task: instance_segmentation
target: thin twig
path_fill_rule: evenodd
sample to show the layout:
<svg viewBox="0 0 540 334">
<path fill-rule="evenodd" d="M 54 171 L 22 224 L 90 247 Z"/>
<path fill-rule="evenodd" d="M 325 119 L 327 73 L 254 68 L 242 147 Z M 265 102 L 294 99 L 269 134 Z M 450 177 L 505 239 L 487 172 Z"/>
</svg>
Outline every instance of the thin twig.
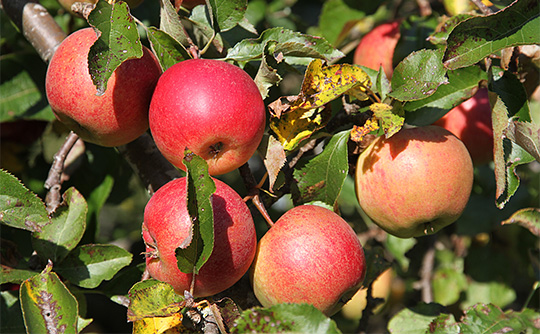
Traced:
<svg viewBox="0 0 540 334">
<path fill-rule="evenodd" d="M 269 226 L 272 227 L 274 223 L 268 213 L 260 197 L 260 191 L 257 183 L 249 167 L 248 163 L 246 163 L 240 167 L 239 171 L 245 186 L 248 191 L 248 195 L 244 199 L 244 201 L 251 200 L 254 205 L 258 210 L 261 214 Z"/>
<path fill-rule="evenodd" d="M 65 141 L 58 151 L 54 156 L 52 164 L 47 178 L 44 185 L 49 191 L 46 197 L 47 212 L 50 214 L 55 211 L 61 202 L 61 192 L 60 194 L 62 179 L 62 174 L 64 170 L 65 161 L 69 153 L 79 138 L 74 132 L 70 132 Z"/>
<path fill-rule="evenodd" d="M 422 17 L 426 17 L 431 15 L 432 14 L 432 10 L 429 0 L 418 0 L 416 1 L 419 7 L 420 13 Z"/>
<path fill-rule="evenodd" d="M 435 240 L 436 240 L 434 236 L 430 236 L 426 238 L 428 238 L 429 245 L 427 250 L 423 258 L 422 262 L 422 266 L 420 270 L 420 286 L 422 297 L 422 302 L 429 303 L 433 301 L 433 293 L 431 281 L 432 280 L 434 264 L 435 256 Z"/>
<path fill-rule="evenodd" d="M 488 15 L 494 13 L 492 9 L 487 6 L 480 0 L 469 0 L 480 9 L 483 14 Z"/>
</svg>

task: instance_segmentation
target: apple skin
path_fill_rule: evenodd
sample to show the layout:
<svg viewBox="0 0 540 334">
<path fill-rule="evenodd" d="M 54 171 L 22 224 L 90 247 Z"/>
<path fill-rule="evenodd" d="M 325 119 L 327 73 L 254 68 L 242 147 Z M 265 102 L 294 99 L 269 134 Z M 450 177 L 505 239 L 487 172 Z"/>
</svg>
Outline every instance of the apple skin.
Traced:
<svg viewBox="0 0 540 334">
<path fill-rule="evenodd" d="M 124 145 L 132 141 L 144 133 L 148 128 L 148 110 L 153 91 L 161 72 L 161 68 L 156 58 L 147 48 L 143 47 L 143 58 L 128 60 L 121 64 L 113 73 L 108 81 L 106 93 L 102 96 L 96 96 L 96 88 L 91 79 L 88 69 L 88 53 L 91 46 L 98 38 L 93 28 L 85 28 L 77 31 L 68 36 L 60 45 L 50 61 L 46 76 L 46 92 L 49 103 L 57 119 L 63 123 L 85 141 L 108 147 Z"/>
<path fill-rule="evenodd" d="M 388 299 L 390 295 L 394 273 L 393 268 L 388 268 L 379 275 L 372 284 L 372 297 L 383 299 L 382 303 L 377 305 L 373 310 L 375 314 L 381 311 Z M 358 320 L 362 318 L 362 314 L 367 305 L 367 296 L 368 288 L 366 287 L 357 291 L 351 299 L 345 304 L 341 310 L 341 313 L 345 318 L 353 320 Z"/>
<path fill-rule="evenodd" d="M 457 220 L 462 213 L 468 201 L 471 192 L 473 180 L 473 165 L 469 154 L 464 144 L 448 130 L 433 125 L 431 126 L 403 129 L 388 139 L 383 136 L 377 138 L 361 153 L 357 162 L 355 180 L 357 198 L 362 209 L 377 225 L 390 234 L 402 238 L 417 237 L 434 233 Z"/>
<path fill-rule="evenodd" d="M 461 139 L 469 151 L 474 165 L 481 165 L 493 161 L 493 134 L 491 112 L 487 88 L 480 88 L 471 98 L 465 101 L 451 110 L 444 116 L 434 123 L 434 124 L 445 128 Z"/>
<path fill-rule="evenodd" d="M 337 312 L 360 287 L 365 275 L 366 265 L 363 249 L 354 231 L 340 216 L 325 208 L 313 205 L 303 205 L 291 209 L 284 214 L 259 241 L 257 253 L 250 272 L 250 277 L 256 297 L 265 308 L 280 303 L 310 303 L 328 316 Z"/>
<path fill-rule="evenodd" d="M 187 148 L 207 161 L 210 175 L 224 174 L 236 169 L 248 161 L 256 150 L 263 136 L 266 121 L 265 108 L 261 95 L 253 79 L 242 69 L 226 62 L 212 59 L 191 59 L 176 64 L 165 71 L 159 80 L 152 99 L 149 116 L 150 129 L 159 150 L 176 167 L 185 170 L 183 163 L 184 151 Z"/>
<path fill-rule="evenodd" d="M 400 21 L 393 21 L 391 22 L 383 23 L 364 35 L 356 49 L 353 58 L 353 63 L 359 65 L 365 66 L 372 69 L 377 70 L 382 66 L 386 76 L 390 79 L 393 73 L 393 57 L 396 45 L 400 37 Z"/>
<path fill-rule="evenodd" d="M 195 280 L 193 297 L 205 297 L 221 292 L 230 287 L 240 279 L 248 270 L 255 256 L 257 239 L 254 224 L 250 211 L 241 197 L 230 187 L 222 181 L 215 179 L 216 191 L 212 197 L 214 217 L 214 249 L 208 260 L 201 268 Z M 186 197 L 187 184 L 185 177 L 171 181 L 156 191 L 147 204 L 144 213 L 144 222 L 142 228 L 142 236 L 146 246 L 146 263 L 149 274 L 156 279 L 171 284 L 177 293 L 182 294 L 185 290 L 189 291 L 192 279 L 192 274 L 185 274 L 178 269 L 175 251 L 188 235 L 191 227 L 191 221 L 187 210 Z"/>
</svg>

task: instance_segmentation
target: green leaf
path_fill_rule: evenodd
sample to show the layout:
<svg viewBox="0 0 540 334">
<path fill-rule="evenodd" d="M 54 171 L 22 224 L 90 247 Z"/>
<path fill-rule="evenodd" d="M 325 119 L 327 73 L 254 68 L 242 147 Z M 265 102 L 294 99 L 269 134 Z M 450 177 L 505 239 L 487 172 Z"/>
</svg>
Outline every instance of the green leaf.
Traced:
<svg viewBox="0 0 540 334">
<path fill-rule="evenodd" d="M 247 0 L 210 0 L 210 3 L 215 20 L 218 26 L 217 30 L 223 32 L 231 29 L 235 27 L 244 17 L 247 7 Z"/>
<path fill-rule="evenodd" d="M 491 304 L 478 304 L 465 311 L 465 314 L 458 323 L 453 322 L 447 323 L 434 322 L 429 328 L 430 333 L 442 334 L 445 333 L 455 333 L 454 329 L 457 327 L 460 334 L 495 333 L 533 333 L 536 332 L 528 325 L 532 324 L 536 329 L 540 329 L 538 324 L 534 324 L 534 319 L 532 322 L 530 317 L 538 319 L 539 315 L 532 312 L 521 312 L 510 311 L 506 313 L 496 306 Z M 451 331 L 447 331 L 450 327 Z M 528 330 L 534 331 L 530 332 Z"/>
<path fill-rule="evenodd" d="M 152 49 L 158 60 L 163 70 L 164 71 L 175 64 L 183 60 L 190 59 L 191 57 L 183 46 L 175 39 L 165 32 L 154 27 L 148 27 L 148 38 L 151 44 Z"/>
<path fill-rule="evenodd" d="M 314 157 L 301 168 L 294 170 L 294 177 L 298 184 L 298 188 L 300 192 L 300 197 L 294 200 L 299 203 L 306 203 L 314 201 L 320 201 L 328 205 L 333 206 L 337 200 L 342 187 L 348 172 L 348 160 L 347 145 L 350 133 L 350 129 L 334 135 L 325 147 L 322 153 Z"/>
<path fill-rule="evenodd" d="M 513 224 L 517 224 L 526 228 L 532 233 L 538 237 L 540 237 L 540 209 L 536 208 L 525 208 L 517 211 L 513 213 L 511 217 L 502 222 L 502 225 Z"/>
<path fill-rule="evenodd" d="M 540 163 L 540 125 L 535 123 L 529 122 L 514 121 L 509 122 L 507 127 L 504 131 L 504 136 L 520 146 L 536 159 Z"/>
<path fill-rule="evenodd" d="M 206 6 L 196 6 L 192 11 L 189 19 L 193 24 L 193 34 L 197 43 L 201 49 L 207 45 L 208 43 L 212 43 L 216 50 L 221 53 L 224 48 L 224 44 L 223 39 L 220 34 L 216 33 L 212 20 L 212 17 L 209 17 Z"/>
<path fill-rule="evenodd" d="M 216 185 L 208 173 L 208 166 L 205 160 L 186 149 L 184 156 L 184 162 L 187 172 L 187 207 L 192 223 L 192 229 L 189 235 L 176 250 L 176 255 L 178 263 L 178 268 L 185 273 L 197 273 L 209 258 L 213 250 L 214 242 L 214 226 L 212 200 L 212 196 L 216 189 Z"/>
<path fill-rule="evenodd" d="M 444 305 L 450 305 L 456 303 L 459 299 L 461 294 L 467 287 L 467 279 L 464 273 L 464 259 L 456 256 L 452 251 L 445 249 L 436 251 L 436 260 L 438 264 L 433 274 L 432 281 L 433 296 L 434 302 Z"/>
<path fill-rule="evenodd" d="M 514 117 L 522 121 L 530 121 L 530 114 L 528 105 L 527 96 L 522 85 L 516 77 L 506 71 L 499 75 L 497 71 L 494 71 L 495 77 L 491 87 L 496 94 L 497 92 L 497 97 L 492 109 L 493 130 L 494 138 L 503 138 L 503 140 L 494 140 L 494 156 L 496 187 L 496 203 L 497 207 L 502 209 L 518 189 L 520 181 L 519 177 L 514 169 L 519 165 L 534 161 L 534 157 L 529 154 L 518 145 L 506 138 L 504 138 L 504 134 L 508 126 L 510 118 Z"/>
<path fill-rule="evenodd" d="M 39 87 L 32 79 L 29 72 L 22 70 L 9 80 L 1 82 L 0 89 L 2 93 L 0 97 L 0 110 L 3 110 L 0 114 L 0 122 L 5 122 L 20 118 L 27 119 L 44 120 L 49 121 L 54 119 L 54 115 L 50 107 L 46 101 L 46 97 L 44 92 L 40 91 Z"/>
<path fill-rule="evenodd" d="M 89 71 L 93 82 L 97 89 L 97 95 L 103 95 L 107 88 L 107 84 L 108 80 L 116 68 L 122 64 L 125 60 L 142 57 L 143 51 L 137 27 L 129 11 L 128 5 L 123 1 L 111 4 L 104 0 L 99 0 L 87 19 L 89 24 L 99 31 L 99 37 L 90 49 L 88 56 Z"/>
<path fill-rule="evenodd" d="M 245 333 L 249 332 L 264 333 L 276 333 L 280 332 L 320 334 L 329 333 L 341 333 L 333 320 L 327 317 L 313 306 L 306 304 L 278 304 L 268 308 L 255 308 L 244 311 L 236 321 L 230 333 Z"/>
<path fill-rule="evenodd" d="M 189 47 L 189 41 L 190 39 L 173 5 L 173 1 L 164 0 L 160 0 L 160 29 L 166 33 L 174 39 L 179 43 L 185 47 Z"/>
<path fill-rule="evenodd" d="M 91 289 L 95 288 L 101 284 L 103 280 L 109 280 L 113 278 L 119 270 L 131 263 L 132 258 L 132 254 L 125 250 L 115 245 L 109 245 L 90 244 L 80 246 L 71 251 L 67 257 L 56 266 L 56 271 L 72 283 L 78 286 Z"/>
<path fill-rule="evenodd" d="M 439 86 L 448 82 L 446 75 L 446 70 L 441 62 L 442 52 L 439 50 L 430 50 L 424 49 L 412 53 L 399 63 L 395 69 L 392 78 L 391 83 L 393 91 L 388 95 L 400 101 L 411 101 L 423 99 L 435 93 Z"/>
<path fill-rule="evenodd" d="M 393 256 L 404 271 L 408 270 L 410 262 L 410 258 L 407 258 L 406 253 L 410 250 L 416 245 L 417 241 L 415 238 L 409 238 L 405 239 L 396 237 L 392 235 L 388 234 L 385 243 L 385 247 Z"/>
<path fill-rule="evenodd" d="M 442 313 L 444 314 L 448 313 L 441 305 L 433 303 L 426 304 L 421 302 L 419 305 L 411 308 L 406 308 L 397 313 L 388 323 L 388 330 L 390 333 L 409 334 L 425 333 L 429 328 L 431 322 L 435 319 Z"/>
<path fill-rule="evenodd" d="M 14 176 L 3 170 L 0 170 L 0 222 L 5 225 L 33 232 L 40 232 L 44 226 L 50 223 L 50 219 L 45 206 L 41 199 L 35 194 L 29 190 Z"/>
<path fill-rule="evenodd" d="M 278 84 L 282 79 L 282 78 L 278 73 L 277 67 L 279 67 L 279 65 L 269 50 L 269 48 L 274 48 L 276 42 L 270 42 L 265 45 L 265 48 L 258 71 L 254 79 L 264 100 L 268 96 L 268 92 L 271 87 Z"/>
<path fill-rule="evenodd" d="M 351 8 L 347 2 L 343 0 L 330 0 L 324 2 L 319 19 L 319 29 L 323 37 L 334 45 L 339 45 L 340 42 L 346 34 L 354 25 L 358 21 L 366 16 L 365 11 Z M 367 2 L 361 2 L 364 4 Z"/>
<path fill-rule="evenodd" d="M 303 57 L 324 59 L 328 61 L 334 61 L 343 57 L 343 53 L 335 48 L 323 38 L 308 35 L 283 28 L 275 27 L 263 31 L 259 37 L 255 39 L 244 39 L 229 50 L 227 55 L 226 60 L 233 60 L 243 65 L 249 61 L 260 60 L 264 52 L 265 46 L 269 41 L 273 41 L 277 42 L 273 51 L 274 55 L 281 53 L 285 56 L 285 60 L 292 64 L 296 63 L 295 59 L 287 56 L 296 57 Z"/>
<path fill-rule="evenodd" d="M 45 260 L 49 259 L 54 263 L 60 261 L 66 257 L 69 252 L 74 249 L 82 238 L 86 227 L 87 204 L 84 198 L 74 187 L 67 189 L 63 196 L 63 202 L 52 215 L 51 223 L 43 227 L 41 231 L 33 233 L 32 245 L 40 257 Z"/>
<path fill-rule="evenodd" d="M 52 266 L 50 263 L 41 273 L 26 281 L 21 285 L 20 294 L 21 305 L 25 326 L 28 333 L 77 333 L 78 311 L 78 304 L 76 299 L 52 270 Z"/>
<path fill-rule="evenodd" d="M 436 31 L 429 36 L 428 39 L 431 43 L 436 44 L 446 44 L 448 37 L 450 34 L 458 24 L 465 20 L 475 16 L 475 15 L 468 13 L 463 13 L 465 14 L 460 14 L 450 17 L 446 19 L 443 18 L 444 21 L 437 27 Z"/>
<path fill-rule="evenodd" d="M 129 291 L 128 297 L 130 301 L 127 314 L 128 320 L 132 322 L 149 317 L 163 317 L 170 316 L 180 311 L 184 306 L 184 298 L 175 292 L 172 286 L 166 283 L 158 281 L 154 279 L 150 279 L 136 283 Z"/>
<path fill-rule="evenodd" d="M 439 86 L 434 94 L 426 98 L 419 100 L 407 102 L 404 106 L 406 119 L 407 123 L 419 126 L 423 126 L 431 124 L 443 116 L 453 108 L 474 95 L 480 81 L 487 80 L 487 74 L 477 66 L 472 66 L 452 71 L 448 71 L 448 84 Z"/>
<path fill-rule="evenodd" d="M 494 14 L 485 16 L 471 18 L 460 23 L 451 33 L 447 41 L 447 46 L 443 60 L 445 66 L 449 69 L 454 69 L 469 66 L 502 49 L 515 46 L 524 45 L 540 44 L 540 9 L 540 2 L 536 0 L 521 0 Z"/>
<path fill-rule="evenodd" d="M 516 293 L 513 288 L 503 283 L 494 281 L 488 282 L 473 282 L 468 283 L 466 294 L 466 300 L 461 303 L 462 308 L 468 308 L 479 302 L 486 304 L 492 304 L 502 308 L 506 307 L 516 299 Z"/>
</svg>

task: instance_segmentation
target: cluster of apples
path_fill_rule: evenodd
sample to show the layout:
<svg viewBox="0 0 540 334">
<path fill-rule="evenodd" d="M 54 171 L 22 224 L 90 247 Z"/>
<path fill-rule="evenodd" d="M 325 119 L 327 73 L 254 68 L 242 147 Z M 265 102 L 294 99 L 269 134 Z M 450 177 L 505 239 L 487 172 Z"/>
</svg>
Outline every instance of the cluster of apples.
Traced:
<svg viewBox="0 0 540 334">
<path fill-rule="evenodd" d="M 149 129 L 159 150 L 174 165 L 183 170 L 184 149 L 188 148 L 208 162 L 209 175 L 220 175 L 236 169 L 248 161 L 260 143 L 265 129 L 266 115 L 264 103 L 255 82 L 248 74 L 236 66 L 218 60 L 196 59 L 183 61 L 162 72 L 157 58 L 145 47 L 143 58 L 126 61 L 115 70 L 108 82 L 108 88 L 103 96 L 98 96 L 88 71 L 87 53 L 97 37 L 93 29 L 87 28 L 73 33 L 64 40 L 51 59 L 46 78 L 46 91 L 49 102 L 57 118 L 86 141 L 110 147 L 129 143 Z M 325 208 L 309 205 L 296 207 L 282 216 L 258 243 L 250 210 L 237 192 L 215 177 L 216 190 L 212 197 L 214 220 L 214 249 L 208 260 L 195 277 L 193 293 L 195 297 L 204 297 L 216 294 L 232 286 L 250 269 L 255 294 L 264 306 L 285 302 L 310 302 L 327 314 L 334 314 L 360 287 L 365 275 L 365 261 L 362 247 L 353 229 L 340 216 Z M 192 223 L 186 206 L 186 177 L 169 182 L 154 193 L 145 207 L 142 235 L 146 245 L 147 269 L 152 277 L 171 284 L 179 294 L 189 289 L 194 275 L 182 273 L 178 268 L 175 251 L 190 233 Z"/>
<path fill-rule="evenodd" d="M 123 145 L 135 139 L 149 129 L 159 150 L 174 166 L 186 170 L 183 161 L 186 147 L 207 161 L 209 175 L 219 175 L 235 170 L 248 161 L 260 144 L 266 125 L 265 105 L 253 79 L 240 68 L 222 61 L 207 59 L 184 60 L 163 72 L 155 56 L 146 47 L 141 58 L 126 61 L 113 72 L 104 96 L 98 96 L 89 74 L 87 55 L 97 36 L 93 28 L 86 28 L 69 35 L 56 51 L 49 65 L 46 80 L 46 91 L 49 102 L 57 118 L 86 141 L 109 147 Z M 361 287 L 366 269 L 363 249 L 355 232 L 345 220 L 331 210 L 313 205 L 298 206 L 285 213 L 258 242 L 251 213 L 240 195 L 222 181 L 214 179 L 216 190 L 212 197 L 214 217 L 214 250 L 195 278 L 178 270 L 175 251 L 191 233 L 191 222 L 186 205 L 186 178 L 180 178 L 170 182 L 156 191 L 145 207 L 142 235 L 146 245 L 147 269 L 152 277 L 171 284 L 179 294 L 190 289 L 192 280 L 194 297 L 212 296 L 230 287 L 249 271 L 254 293 L 264 307 L 285 302 L 310 303 L 328 315 L 334 314 Z M 388 139 L 379 137 L 359 157 L 356 170 L 357 197 L 362 208 L 383 230 L 400 237 L 414 237 L 436 232 L 457 219 L 467 203 L 472 185 L 473 167 L 470 156 L 462 141 L 438 125 L 403 130 Z"/>
</svg>

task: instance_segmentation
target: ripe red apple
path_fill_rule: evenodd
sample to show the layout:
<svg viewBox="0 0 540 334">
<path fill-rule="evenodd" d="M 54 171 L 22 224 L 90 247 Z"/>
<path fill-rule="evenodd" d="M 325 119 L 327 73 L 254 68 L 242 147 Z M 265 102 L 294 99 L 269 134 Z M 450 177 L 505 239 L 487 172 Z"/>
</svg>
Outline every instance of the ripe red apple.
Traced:
<svg viewBox="0 0 540 334">
<path fill-rule="evenodd" d="M 355 181 L 357 197 L 360 205 L 367 215 L 379 226 L 390 234 L 403 238 L 416 237 L 434 233 L 457 220 L 462 213 L 468 201 L 472 187 L 473 177 L 473 165 L 469 154 L 465 146 L 460 140 L 447 130 L 437 126 L 422 127 L 403 129 L 388 139 L 380 137 L 374 141 L 361 153 L 357 162 Z"/>
<path fill-rule="evenodd" d="M 176 167 L 183 169 L 183 152 L 187 148 L 207 161 L 210 175 L 226 174 L 247 162 L 256 150 L 262 138 L 265 127 L 265 107 L 260 93 L 255 83 L 247 73 L 238 67 L 223 61 L 208 59 L 193 59 L 177 63 L 164 72 L 159 80 L 151 102 L 149 118 L 150 122 L 150 129 L 159 150 Z"/>
<path fill-rule="evenodd" d="M 129 143 L 145 132 L 148 128 L 148 110 L 152 94 L 161 72 L 161 68 L 156 58 L 147 48 L 143 46 L 143 56 L 139 59 L 132 59 L 124 62 L 114 71 L 108 82 L 106 93 L 102 96 L 97 96 L 95 87 L 90 76 L 88 68 L 88 51 L 97 38 L 95 31 L 91 28 L 84 28 L 69 35 L 61 44 L 53 56 L 48 67 L 46 78 L 46 91 L 48 100 L 57 118 L 71 130 L 77 133 L 83 140 L 104 146 L 117 146 Z"/>
<path fill-rule="evenodd" d="M 387 77 L 390 79 L 393 73 L 393 57 L 395 48 L 400 37 L 400 21 L 394 21 L 392 22 L 384 23 L 376 27 L 365 35 L 362 38 L 354 53 L 353 62 L 358 65 L 362 65 L 375 70 L 379 70 L 381 64 Z"/>
<path fill-rule="evenodd" d="M 250 211 L 241 197 L 231 187 L 215 178 L 216 190 L 212 197 L 214 220 L 214 249 L 208 260 L 201 268 L 195 280 L 193 296 L 202 297 L 213 295 L 230 287 L 240 279 L 248 270 L 253 260 L 256 250 L 256 232 Z M 187 210 L 186 197 L 187 186 L 186 178 L 179 178 L 169 182 L 156 191 L 147 204 L 144 213 L 144 222 L 142 228 L 142 234 L 146 247 L 147 256 L 146 260 L 147 270 L 153 278 L 171 284 L 178 293 L 182 294 L 185 290 L 189 291 L 193 275 L 182 273 L 178 268 L 175 250 L 186 238 L 190 232 L 192 223 Z"/>
<path fill-rule="evenodd" d="M 261 239 L 258 246 L 257 254 L 251 269 L 251 279 L 255 295 L 262 305 L 267 307 L 280 303 L 309 303 L 329 316 L 336 313 L 352 296 L 360 287 L 365 275 L 366 266 L 363 249 L 353 229 L 337 214 L 325 208 L 313 205 L 302 205 L 287 211 L 270 229 Z"/>
<path fill-rule="evenodd" d="M 182 6 L 188 9 L 191 9 L 198 5 L 203 5 L 206 3 L 205 0 L 175 0 L 175 6 L 177 9 L 181 6 Z"/>
<path fill-rule="evenodd" d="M 461 139 L 467 148 L 475 165 L 480 165 L 493 161 L 493 134 L 491 112 L 487 88 L 480 88 L 473 97 L 465 101 L 451 110 L 434 124 L 445 128 Z"/>
</svg>

